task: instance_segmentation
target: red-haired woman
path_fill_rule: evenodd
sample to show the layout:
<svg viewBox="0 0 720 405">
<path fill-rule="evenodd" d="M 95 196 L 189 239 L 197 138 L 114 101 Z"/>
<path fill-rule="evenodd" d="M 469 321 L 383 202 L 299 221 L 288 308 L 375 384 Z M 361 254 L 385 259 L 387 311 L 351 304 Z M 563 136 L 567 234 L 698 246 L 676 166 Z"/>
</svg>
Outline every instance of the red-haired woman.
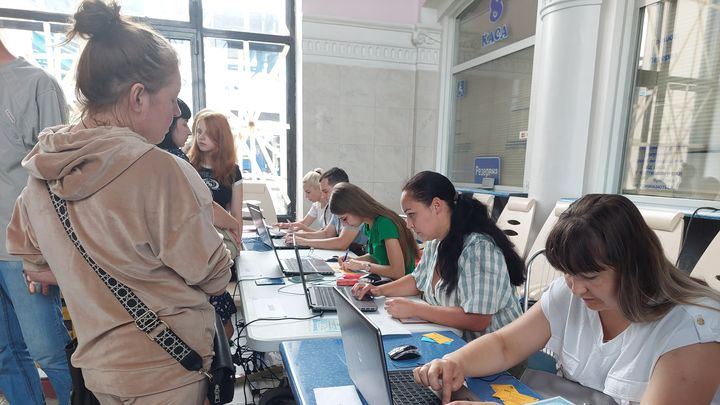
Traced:
<svg viewBox="0 0 720 405">
<path fill-rule="evenodd" d="M 209 110 L 199 112 L 193 127 L 195 137 L 189 153 L 190 163 L 196 168 L 210 190 L 213 196 L 214 201 L 227 210 L 242 224 L 242 204 L 243 200 L 242 175 L 237 162 L 233 137 L 228 120 L 223 114 Z"/>
<path fill-rule="evenodd" d="M 204 110 L 199 112 L 193 125 L 194 138 L 192 146 L 188 154 L 190 162 L 196 169 L 210 190 L 214 201 L 229 212 L 240 223 L 239 236 L 242 231 L 242 204 L 243 200 L 242 177 L 237 161 L 232 133 L 227 118 L 221 113 L 209 110 Z M 232 314 L 238 312 L 231 296 L 227 293 L 220 296 L 210 296 L 210 301 L 222 319 L 227 337 L 233 337 L 233 327 L 231 321 Z"/>
</svg>

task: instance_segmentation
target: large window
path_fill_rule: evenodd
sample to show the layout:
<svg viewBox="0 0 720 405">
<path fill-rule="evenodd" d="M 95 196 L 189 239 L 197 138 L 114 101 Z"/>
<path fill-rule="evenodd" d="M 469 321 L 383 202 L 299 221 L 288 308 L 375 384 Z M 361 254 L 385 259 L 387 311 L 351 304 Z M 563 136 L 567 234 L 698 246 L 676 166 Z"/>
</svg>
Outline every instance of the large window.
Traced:
<svg viewBox="0 0 720 405">
<path fill-rule="evenodd" d="M 225 113 L 229 118 L 235 139 L 238 162 L 246 179 L 259 179 L 268 183 L 278 215 L 294 214 L 296 130 L 295 117 L 294 0 L 251 0 L 235 2 L 216 0 L 119 0 L 124 14 L 142 18 L 168 39 L 179 54 L 182 85 L 180 96 L 195 112 L 207 107 Z M 71 108 L 75 110 L 74 89 L 74 63 L 82 46 L 76 41 L 63 47 L 59 45 L 64 39 L 68 18 L 76 9 L 81 0 L 31 0 L 24 2 L 0 0 L 0 33 L 12 52 L 47 70 L 61 82 Z"/>
<path fill-rule="evenodd" d="M 458 40 L 456 44 L 452 94 L 454 105 L 454 120 L 452 124 L 448 173 L 453 182 L 470 184 L 481 183 L 485 177 L 492 177 L 497 185 L 513 188 L 523 188 L 523 182 L 533 58 L 533 42 L 537 4 L 536 0 L 499 1 L 495 0 L 475 0 L 457 19 Z"/>
<path fill-rule="evenodd" d="M 715 200 L 720 200 L 720 98 L 718 93 L 720 82 L 720 9 L 715 2 L 686 0 L 682 1 L 660 1 L 640 8 L 641 23 L 632 103 L 629 118 L 621 189 L 622 193 L 666 197 Z"/>
</svg>

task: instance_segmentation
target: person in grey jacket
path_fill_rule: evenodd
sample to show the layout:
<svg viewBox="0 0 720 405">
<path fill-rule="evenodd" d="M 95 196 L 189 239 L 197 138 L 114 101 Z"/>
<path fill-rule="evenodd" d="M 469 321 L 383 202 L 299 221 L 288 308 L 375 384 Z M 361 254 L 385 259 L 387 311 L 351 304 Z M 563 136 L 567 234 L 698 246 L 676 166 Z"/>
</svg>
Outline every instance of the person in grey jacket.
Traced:
<svg viewBox="0 0 720 405">
<path fill-rule="evenodd" d="M 45 128 L 65 123 L 67 119 L 67 105 L 60 86 L 52 76 L 22 58 L 11 54 L 0 39 L 0 124 L 0 370 L 0 390 L 11 404 L 45 404 L 35 361 L 49 377 L 61 405 L 69 404 L 71 381 L 64 348 L 70 338 L 63 322 L 60 300 L 60 292 L 57 286 L 27 283 L 22 272 L 22 262 L 19 257 L 9 255 L 6 249 L 6 231 L 16 199 L 27 182 L 28 174 L 20 163 L 37 142 L 38 133 Z"/>
</svg>

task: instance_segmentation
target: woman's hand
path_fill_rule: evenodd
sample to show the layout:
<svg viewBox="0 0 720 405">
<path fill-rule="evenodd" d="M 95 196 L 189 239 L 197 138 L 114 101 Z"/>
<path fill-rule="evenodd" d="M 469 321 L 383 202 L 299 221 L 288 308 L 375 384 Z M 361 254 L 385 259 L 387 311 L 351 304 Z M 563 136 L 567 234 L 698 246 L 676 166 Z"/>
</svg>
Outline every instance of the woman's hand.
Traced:
<svg viewBox="0 0 720 405">
<path fill-rule="evenodd" d="M 299 246 L 308 246 L 309 243 L 307 239 L 296 235 L 293 237 L 294 234 L 289 234 L 284 237 L 286 244 L 287 244 L 291 246 L 295 243 Z"/>
<path fill-rule="evenodd" d="M 419 307 L 426 304 L 410 300 L 406 298 L 398 297 L 399 298 L 385 299 L 385 309 L 392 317 L 400 319 L 401 318 L 407 318 L 418 317 L 418 313 L 420 312 Z"/>
<path fill-rule="evenodd" d="M 427 386 L 436 391 L 441 391 L 441 396 L 442 404 L 448 404 L 451 398 L 451 394 L 462 386 L 465 380 L 464 372 L 459 364 L 454 360 L 450 358 L 443 358 L 434 360 L 422 366 L 415 368 L 413 371 L 415 382 L 422 385 Z M 453 402 L 453 404 L 463 404 L 467 402 Z"/>
<path fill-rule="evenodd" d="M 368 293 L 372 296 L 380 296 L 382 295 L 380 287 L 365 283 L 361 281 L 357 283 L 353 286 L 352 291 L 353 296 L 359 300 L 362 300 Z"/>
<path fill-rule="evenodd" d="M 24 272 L 26 281 L 28 288 L 29 293 L 33 294 L 40 291 L 43 295 L 48 295 L 50 285 L 57 285 L 57 281 L 52 271 L 48 270 L 47 271 L 33 272 Z"/>
<path fill-rule="evenodd" d="M 350 271 L 354 271 L 367 270 L 369 262 L 365 261 L 355 260 L 357 259 L 351 259 L 347 261 L 341 261 L 341 258 L 338 258 L 338 262 L 342 270 Z"/>
<path fill-rule="evenodd" d="M 279 229 L 289 229 L 294 227 L 298 224 L 297 223 L 291 222 L 281 222 L 273 224 L 273 226 L 278 228 Z"/>
</svg>

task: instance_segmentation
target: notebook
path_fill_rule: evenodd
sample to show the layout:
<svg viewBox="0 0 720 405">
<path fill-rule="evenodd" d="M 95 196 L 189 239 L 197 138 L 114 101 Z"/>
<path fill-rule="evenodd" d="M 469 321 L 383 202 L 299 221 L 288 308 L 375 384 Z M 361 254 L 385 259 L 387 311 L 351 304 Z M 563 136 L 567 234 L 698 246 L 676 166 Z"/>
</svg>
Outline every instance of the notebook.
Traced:
<svg viewBox="0 0 720 405">
<path fill-rule="evenodd" d="M 336 310 L 336 300 L 333 292 L 334 288 L 332 285 L 313 285 L 308 288 L 305 278 L 304 263 L 297 248 L 295 252 L 296 259 L 300 273 L 300 278 L 302 283 L 303 291 L 305 295 L 308 307 L 314 312 L 327 312 Z M 351 291 L 351 287 L 340 287 L 340 293 L 344 295 L 353 305 L 358 307 L 360 311 L 369 312 L 377 311 L 377 305 L 371 298 L 367 300 L 358 300 L 354 298 Z"/>
<path fill-rule="evenodd" d="M 341 336 L 349 374 L 354 384 L 368 404 L 379 405 L 402 404 L 441 404 L 440 399 L 436 393 L 427 387 L 415 383 L 412 374 L 412 369 L 396 370 L 388 370 L 385 357 L 385 351 L 380 330 L 369 318 L 355 307 L 340 289 L 335 288 L 335 293 Z M 464 385 L 460 390 L 453 393 L 452 400 L 476 401 L 480 400 Z M 417 360 L 422 363 L 422 357 Z"/>
<path fill-rule="evenodd" d="M 284 233 L 278 232 L 274 234 L 268 229 L 259 206 L 246 202 L 246 204 L 257 233 L 263 243 L 268 246 L 278 249 L 292 249 L 293 247 L 285 242 L 285 241 L 282 237 Z M 300 246 L 301 249 L 309 249 L 309 247 Z"/>
</svg>

